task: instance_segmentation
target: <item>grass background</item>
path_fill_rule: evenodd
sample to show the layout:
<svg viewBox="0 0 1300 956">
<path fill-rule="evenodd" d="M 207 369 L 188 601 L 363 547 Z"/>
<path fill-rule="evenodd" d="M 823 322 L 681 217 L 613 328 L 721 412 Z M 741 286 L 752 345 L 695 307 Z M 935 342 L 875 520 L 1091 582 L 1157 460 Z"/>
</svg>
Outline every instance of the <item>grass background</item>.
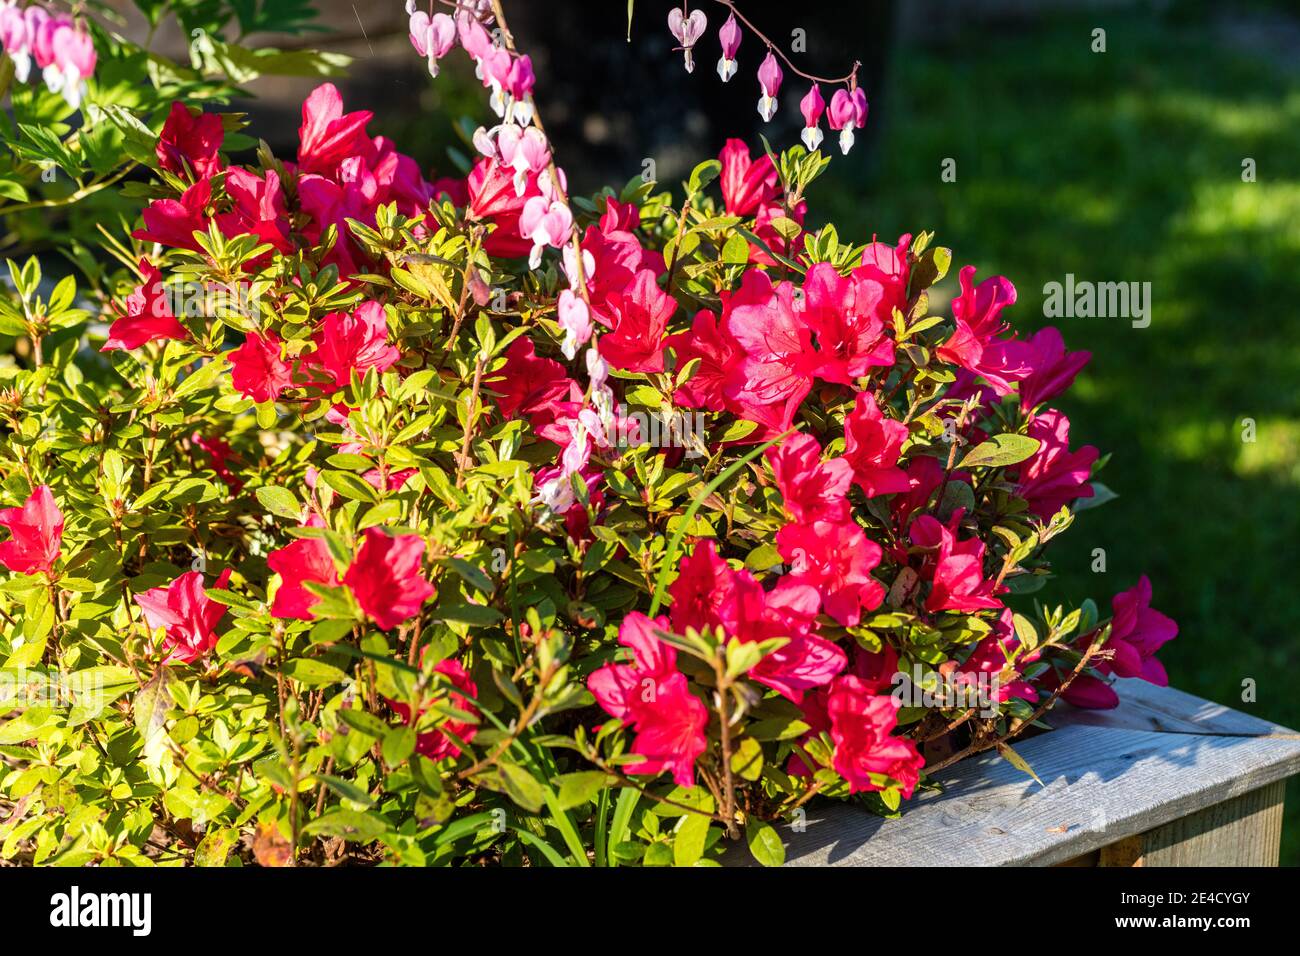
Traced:
<svg viewBox="0 0 1300 956">
<path fill-rule="evenodd" d="M 1072 603 L 1092 595 L 1101 605 L 1146 572 L 1154 584 L 1154 605 L 1179 621 L 1181 636 L 1160 653 L 1175 686 L 1291 727 L 1300 727 L 1300 699 L 1294 684 L 1300 641 L 1296 620 L 1300 466 L 1300 98 L 1297 24 L 1259 7 L 1243 25 L 1205 15 L 1162 17 L 1143 9 L 1037 17 L 1008 27 L 897 50 L 866 179 L 833 165 L 810 204 L 845 235 L 931 230 L 956 253 L 950 286 L 961 263 L 1012 278 L 1020 297 L 1008 316 L 1024 332 L 1055 323 L 1071 348 L 1091 350 L 1094 359 L 1061 405 L 1072 420 L 1072 441 L 1114 453 L 1101 478 L 1121 497 L 1085 513 L 1053 548 L 1058 577 L 1038 596 Z M 1140 330 L 1117 318 L 1042 318 L 1043 286 L 1068 274 L 1078 279 L 1151 282 L 1152 323 Z M 1282 862 L 1300 864 L 1300 786 L 1289 789 Z M 1091 30 L 1101 24 L 1107 30 L 1107 53 L 1091 52 Z M 941 162 L 951 156 L 957 163 L 957 182 L 940 181 Z M 1106 549 L 1106 574 L 1091 572 L 1093 548 Z M 1245 158 L 1255 159 L 1257 182 L 1241 181 Z M 1246 417 L 1257 424 L 1254 443 L 1241 440 Z M 1256 702 L 1242 702 L 1245 680 L 1256 681 Z"/>
</svg>

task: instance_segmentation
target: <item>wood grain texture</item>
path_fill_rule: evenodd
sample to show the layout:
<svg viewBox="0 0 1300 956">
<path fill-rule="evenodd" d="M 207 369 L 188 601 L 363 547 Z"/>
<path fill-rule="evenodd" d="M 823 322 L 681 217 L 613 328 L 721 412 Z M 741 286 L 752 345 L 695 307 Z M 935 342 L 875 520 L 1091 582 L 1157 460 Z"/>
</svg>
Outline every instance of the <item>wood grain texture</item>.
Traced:
<svg viewBox="0 0 1300 956">
<path fill-rule="evenodd" d="M 1014 745 L 1042 781 L 1042 786 L 994 755 L 978 755 L 938 774 L 945 792 L 917 795 L 898 820 L 885 820 L 851 804 L 815 801 L 807 807 L 801 828 L 787 824 L 779 828 L 787 847 L 787 866 L 905 865 L 942 866 L 1050 865 L 1069 861 L 1272 784 L 1300 771 L 1300 734 L 1178 691 L 1126 679 L 1116 684 L 1123 703 L 1115 712 L 1089 712 L 1062 708 L 1048 717 L 1057 729 Z M 741 846 L 727 858 L 732 865 L 751 865 L 749 854 Z"/>
</svg>

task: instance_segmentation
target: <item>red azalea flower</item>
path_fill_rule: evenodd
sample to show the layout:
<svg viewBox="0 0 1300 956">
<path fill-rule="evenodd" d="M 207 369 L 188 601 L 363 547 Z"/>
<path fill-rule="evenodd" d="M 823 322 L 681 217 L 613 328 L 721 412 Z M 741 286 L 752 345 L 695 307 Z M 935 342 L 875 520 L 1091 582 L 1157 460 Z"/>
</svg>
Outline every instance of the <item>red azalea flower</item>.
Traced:
<svg viewBox="0 0 1300 956">
<path fill-rule="evenodd" d="M 198 112 L 193 114 L 182 102 L 173 102 L 155 149 L 156 155 L 162 168 L 178 175 L 185 175 L 187 166 L 196 179 L 207 179 L 222 168 L 218 153 L 224 137 L 223 123 L 220 116 Z"/>
<path fill-rule="evenodd" d="M 57 505 L 48 485 L 39 485 L 20 507 L 0 509 L 0 526 L 10 531 L 10 538 L 0 543 L 0 563 L 11 571 L 22 574 L 49 573 L 60 554 L 64 517 Z"/>
<path fill-rule="evenodd" d="M 270 609 L 271 617 L 305 620 L 315 619 L 310 609 L 321 599 L 306 588 L 307 581 L 334 587 L 341 582 L 327 544 L 320 538 L 296 538 L 288 545 L 269 554 L 266 562 L 270 570 L 280 575 L 281 582 Z M 303 527 L 321 526 L 322 522 L 317 518 Z"/>
<path fill-rule="evenodd" d="M 723 197 L 725 210 L 728 214 L 747 217 L 755 215 L 761 207 L 780 199 L 781 193 L 779 174 L 766 153 L 752 160 L 747 146 L 742 140 L 732 138 L 727 140 L 718 157 L 722 165 L 719 182 Z"/>
<path fill-rule="evenodd" d="M 687 381 L 674 392 L 674 402 L 682 406 L 720 412 L 730 407 L 723 391 L 735 365 L 743 358 L 743 351 L 719 323 L 712 312 L 705 310 L 695 314 L 690 330 L 668 337 L 663 345 L 673 348 L 679 370 L 693 359 L 700 359 L 700 363 Z"/>
<path fill-rule="evenodd" d="M 366 528 L 361 547 L 342 580 L 352 591 L 362 609 L 383 630 L 390 630 L 418 613 L 422 604 L 436 593 L 434 586 L 419 575 L 426 543 L 420 535 L 412 534 L 391 536 L 378 527 Z"/>
<path fill-rule="evenodd" d="M 153 588 L 136 595 L 135 600 L 142 611 L 150 630 L 164 629 L 164 647 L 169 653 L 163 663 L 190 663 L 210 652 L 218 642 L 215 627 L 225 613 L 227 607 L 210 599 L 204 591 L 202 571 L 191 571 L 183 574 L 164 587 Z M 215 582 L 214 589 L 226 589 L 232 569 L 226 568 Z"/>
<path fill-rule="evenodd" d="M 360 304 L 350 313 L 335 312 L 327 314 L 312 340 L 316 348 L 308 358 L 309 364 L 327 374 L 323 386 L 337 390 L 350 385 L 354 370 L 364 376 L 368 369 L 375 368 L 381 373 L 392 367 L 400 357 L 399 351 L 387 343 L 387 321 L 384 308 L 379 302 L 369 301 Z"/>
<path fill-rule="evenodd" d="M 911 490 L 910 478 L 898 465 L 901 448 L 909 433 L 907 425 L 882 415 L 871 393 L 863 391 L 857 394 L 854 408 L 845 419 L 845 449 L 844 458 L 852 468 L 854 482 L 860 486 L 867 497 L 904 492 Z"/>
<path fill-rule="evenodd" d="M 883 790 L 885 785 L 881 777 L 897 783 L 903 796 L 910 797 L 918 781 L 924 761 L 913 742 L 905 738 L 889 736 L 897 723 L 898 702 L 890 695 L 874 695 L 863 682 L 851 675 L 843 675 L 836 679 L 827 698 L 827 711 L 831 727 L 830 732 L 834 746 L 833 767 L 849 784 L 851 793 Z"/>
<path fill-rule="evenodd" d="M 365 127 L 373 115 L 370 111 L 360 111 L 344 114 L 341 95 L 333 84 L 325 83 L 315 89 L 303 103 L 298 156 L 299 166 L 302 172 L 332 175 L 342 161 L 367 149 L 370 144 L 365 135 Z"/>
<path fill-rule="evenodd" d="M 281 180 L 273 169 L 260 177 L 240 167 L 232 167 L 226 172 L 225 189 L 233 204 L 232 210 L 217 215 L 216 220 L 223 235 L 230 238 L 246 234 L 253 234 L 284 254 L 293 250 L 289 236 L 290 229 Z"/>
<path fill-rule="evenodd" d="M 438 728 L 417 735 L 416 752 L 433 761 L 458 757 L 461 751 L 448 734 L 452 735 L 464 743 L 472 742 L 478 728 L 478 723 L 447 716 Z M 446 692 L 445 705 L 478 717 L 480 712 L 471 699 L 477 697 L 478 691 L 477 686 L 463 666 L 455 660 L 445 659 L 435 666 L 434 671 L 447 677 L 454 686 L 464 693 Z M 407 725 L 415 724 L 423 714 L 424 709 L 412 719 L 410 707 L 400 702 L 389 701 L 390 706 Z"/>
<path fill-rule="evenodd" d="M 243 395 L 259 403 L 273 401 L 291 384 L 291 365 L 281 358 L 282 341 L 274 331 L 249 334 L 241 346 L 229 353 L 233 387 Z"/>
<path fill-rule="evenodd" d="M 200 433 L 196 432 L 191 435 L 191 440 L 210 456 L 213 469 L 221 480 L 236 494 L 242 489 L 244 482 L 230 470 L 227 464 L 232 458 L 236 457 L 230 445 L 220 438 L 204 436 Z"/>
<path fill-rule="evenodd" d="M 1022 410 L 1029 412 L 1039 405 L 1063 393 L 1070 387 L 1078 373 L 1091 359 L 1091 353 L 1087 351 L 1067 352 L 1060 331 L 1053 327 L 1046 327 L 1034 334 L 1029 343 L 1031 351 L 1030 362 L 1033 371 L 1019 382 L 1018 390 Z"/>
<path fill-rule="evenodd" d="M 948 528 L 931 515 L 919 516 L 911 525 L 911 541 L 918 546 L 936 551 L 925 563 L 921 576 L 932 580 L 932 591 L 925 604 L 926 610 L 932 613 L 948 610 L 969 612 L 987 608 L 992 609 L 1001 608 L 1003 604 L 994 596 L 994 582 L 985 580 L 983 571 L 984 545 L 977 537 L 958 542 L 956 530 L 963 512 L 959 509 L 953 515 Z"/>
<path fill-rule="evenodd" d="M 784 582 L 810 585 L 820 595 L 824 611 L 843 626 L 857 626 L 862 610 L 874 610 L 884 601 L 885 588 L 869 574 L 880 563 L 883 553 L 880 546 L 868 538 L 856 523 L 817 522 L 812 524 L 789 524 L 777 533 L 777 546 L 783 558 L 791 563 L 791 570 Z"/>
<path fill-rule="evenodd" d="M 1080 498 L 1091 498 L 1095 492 L 1089 482 L 1092 466 L 1098 458 L 1098 450 L 1092 446 L 1084 446 L 1074 452 L 1069 451 L 1069 420 L 1060 411 L 1048 410 L 1036 416 L 1027 429 L 1027 435 L 1040 441 L 1041 445 L 1036 454 L 1019 467 L 1017 493 L 1028 501 L 1030 511 L 1047 520 L 1062 508 Z"/>
<path fill-rule="evenodd" d="M 999 395 L 1007 395 L 1012 389 L 1012 383 L 1028 375 L 1032 370 L 1029 343 L 999 338 L 1009 327 L 1001 321 L 1002 310 L 1016 302 L 1016 290 L 1010 281 L 1001 276 L 990 277 L 977 286 L 973 286 L 974 266 L 966 266 L 960 272 L 961 295 L 952 304 L 956 329 L 953 335 L 936 349 L 937 356 L 943 361 L 963 367 L 987 380 Z"/>
<path fill-rule="evenodd" d="M 201 179 L 185 190 L 179 199 L 162 199 L 149 203 L 141 213 L 145 228 L 133 231 L 132 237 L 149 242 L 157 242 L 167 247 L 185 249 L 198 252 L 201 248 L 193 237 L 194 232 L 206 232 L 209 219 L 206 209 L 211 201 L 211 179 Z"/>
<path fill-rule="evenodd" d="M 628 724 L 635 733 L 631 752 L 643 756 L 643 761 L 623 765 L 628 773 L 656 775 L 667 768 L 679 786 L 694 786 L 694 762 L 707 746 L 705 734 L 709 715 L 702 702 L 688 691 L 686 676 L 676 671 L 676 650 L 660 640 L 653 631 L 667 628 L 667 621 L 661 617 L 653 620 L 638 612 L 633 612 L 624 619 L 619 631 L 619 642 L 633 651 L 632 664 L 607 664 L 588 677 L 588 688 L 604 710 Z"/>
<path fill-rule="evenodd" d="M 794 522 L 824 522 L 840 523 L 848 520 L 850 512 L 846 495 L 853 480 L 853 468 L 845 458 L 836 458 L 823 462 L 821 458 L 821 447 L 811 435 L 797 434 L 788 437 L 779 445 L 768 449 L 765 455 L 772 466 L 778 489 L 783 497 L 785 509 Z"/>
<path fill-rule="evenodd" d="M 727 331 L 745 353 L 743 361 L 733 369 L 725 390 L 727 398 L 737 403 L 744 418 L 767 426 L 776 431 L 788 430 L 799 405 L 811 389 L 813 375 L 821 365 L 821 358 L 813 346 L 811 331 L 795 311 L 791 283 L 783 282 L 774 290 L 768 275 L 752 268 L 745 275 L 740 289 L 726 301 L 723 322 Z"/>
<path fill-rule="evenodd" d="M 107 340 L 100 351 L 131 350 L 155 340 L 188 340 L 189 333 L 173 314 L 159 269 L 143 258 L 139 264 L 143 281 L 127 296 L 123 313 L 110 326 Z"/>
<path fill-rule="evenodd" d="M 819 351 L 825 356 L 817 375 L 828 381 L 852 386 L 859 377 L 867 375 L 872 367 L 892 366 L 894 359 L 894 342 L 885 334 L 886 304 L 883 285 L 875 279 L 855 274 L 850 278 L 842 277 L 830 263 L 817 263 L 808 271 L 803 284 L 803 319 L 816 335 Z"/>
<path fill-rule="evenodd" d="M 646 372 L 659 372 L 663 370 L 663 341 L 667 323 L 676 308 L 676 300 L 658 288 L 654 271 L 646 269 L 638 273 L 625 291 L 610 296 L 605 303 L 613 322 L 614 331 L 600 339 L 600 355 L 613 367 L 629 371 Z"/>
<path fill-rule="evenodd" d="M 1152 591 L 1149 579 L 1144 574 L 1134 587 L 1115 595 L 1112 604 L 1114 613 L 1111 636 L 1106 647 L 1115 653 L 1108 665 L 1120 677 L 1137 677 L 1159 686 L 1168 686 L 1167 672 L 1154 655 L 1163 645 L 1177 636 L 1179 627 L 1172 619 L 1150 607 Z"/>
</svg>

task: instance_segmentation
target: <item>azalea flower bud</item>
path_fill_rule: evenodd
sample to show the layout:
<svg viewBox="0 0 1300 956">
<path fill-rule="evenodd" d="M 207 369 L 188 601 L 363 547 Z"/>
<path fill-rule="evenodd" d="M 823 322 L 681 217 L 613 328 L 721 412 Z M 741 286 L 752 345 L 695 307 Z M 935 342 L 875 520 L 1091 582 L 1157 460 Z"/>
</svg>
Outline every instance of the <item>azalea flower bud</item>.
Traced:
<svg viewBox="0 0 1300 956">
<path fill-rule="evenodd" d="M 817 149 L 823 139 L 823 134 L 819 127 L 820 118 L 826 108 L 820 92 L 818 84 L 814 83 L 800 103 L 800 108 L 805 121 L 805 126 L 800 137 L 809 151 Z"/>
<path fill-rule="evenodd" d="M 762 91 L 758 106 L 758 110 L 765 122 L 770 121 L 775 114 L 777 107 L 776 97 L 779 90 L 783 75 L 781 68 L 773 52 L 769 51 L 758 71 L 758 78 Z"/>
<path fill-rule="evenodd" d="M 685 67 L 688 73 L 694 71 L 693 46 L 703 34 L 707 26 L 707 18 L 701 10 L 697 10 L 687 16 L 683 8 L 673 8 L 668 15 L 668 23 L 670 31 L 680 44 L 684 53 Z"/>
<path fill-rule="evenodd" d="M 562 345 L 562 351 L 567 359 L 573 360 L 579 348 L 590 340 L 593 330 L 589 309 L 584 301 L 570 289 L 560 291 L 557 303 L 557 315 L 560 326 L 564 329 L 565 335 Z"/>
<path fill-rule="evenodd" d="M 738 66 L 736 59 L 736 55 L 742 39 L 742 33 L 733 13 L 728 18 L 719 31 L 719 38 L 722 49 L 722 54 L 717 66 L 717 72 L 724 84 L 737 72 Z"/>
</svg>

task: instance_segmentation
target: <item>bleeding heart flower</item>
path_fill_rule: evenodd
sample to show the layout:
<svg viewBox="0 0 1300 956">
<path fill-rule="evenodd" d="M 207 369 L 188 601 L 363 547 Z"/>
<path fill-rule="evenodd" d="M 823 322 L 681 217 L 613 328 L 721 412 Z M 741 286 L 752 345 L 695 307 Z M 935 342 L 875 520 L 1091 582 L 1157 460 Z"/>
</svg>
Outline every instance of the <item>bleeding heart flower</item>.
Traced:
<svg viewBox="0 0 1300 956">
<path fill-rule="evenodd" d="M 721 79 L 725 84 L 737 71 L 738 67 L 736 55 L 742 39 L 742 32 L 733 13 L 731 14 L 720 29 L 719 38 L 722 50 L 722 54 L 717 66 L 717 71 Z"/>
<path fill-rule="evenodd" d="M 758 110 L 765 122 L 770 121 L 775 114 L 777 107 L 776 97 L 779 91 L 783 75 L 781 68 L 773 52 L 769 50 L 758 71 L 758 78 L 762 92 L 758 105 Z"/>
<path fill-rule="evenodd" d="M 566 358 L 573 361 L 578 349 L 590 340 L 593 330 L 590 312 L 585 302 L 570 289 L 560 291 L 557 303 L 557 315 L 560 326 L 564 329 L 565 335 L 561 349 Z"/>
<path fill-rule="evenodd" d="M 548 245 L 559 248 L 569 239 L 573 225 L 572 214 L 565 204 L 557 200 L 548 201 L 545 196 L 534 196 L 526 202 L 519 218 L 519 230 L 521 235 L 531 240 L 533 244 L 529 259 L 530 268 L 537 269 L 540 265 L 542 250 Z"/>
<path fill-rule="evenodd" d="M 805 121 L 805 126 L 801 134 L 801 138 L 807 149 L 811 151 L 817 149 L 823 139 L 823 134 L 819 126 L 820 119 L 825 109 L 825 104 L 822 98 L 818 84 L 814 83 L 800 103 L 800 108 Z"/>
<path fill-rule="evenodd" d="M 707 18 L 701 10 L 695 10 L 687 16 L 683 8 L 672 8 L 668 15 L 668 25 L 671 33 L 677 40 L 684 52 L 685 66 L 688 73 L 693 72 L 694 64 L 692 48 L 703 34 L 707 26 Z"/>
</svg>

